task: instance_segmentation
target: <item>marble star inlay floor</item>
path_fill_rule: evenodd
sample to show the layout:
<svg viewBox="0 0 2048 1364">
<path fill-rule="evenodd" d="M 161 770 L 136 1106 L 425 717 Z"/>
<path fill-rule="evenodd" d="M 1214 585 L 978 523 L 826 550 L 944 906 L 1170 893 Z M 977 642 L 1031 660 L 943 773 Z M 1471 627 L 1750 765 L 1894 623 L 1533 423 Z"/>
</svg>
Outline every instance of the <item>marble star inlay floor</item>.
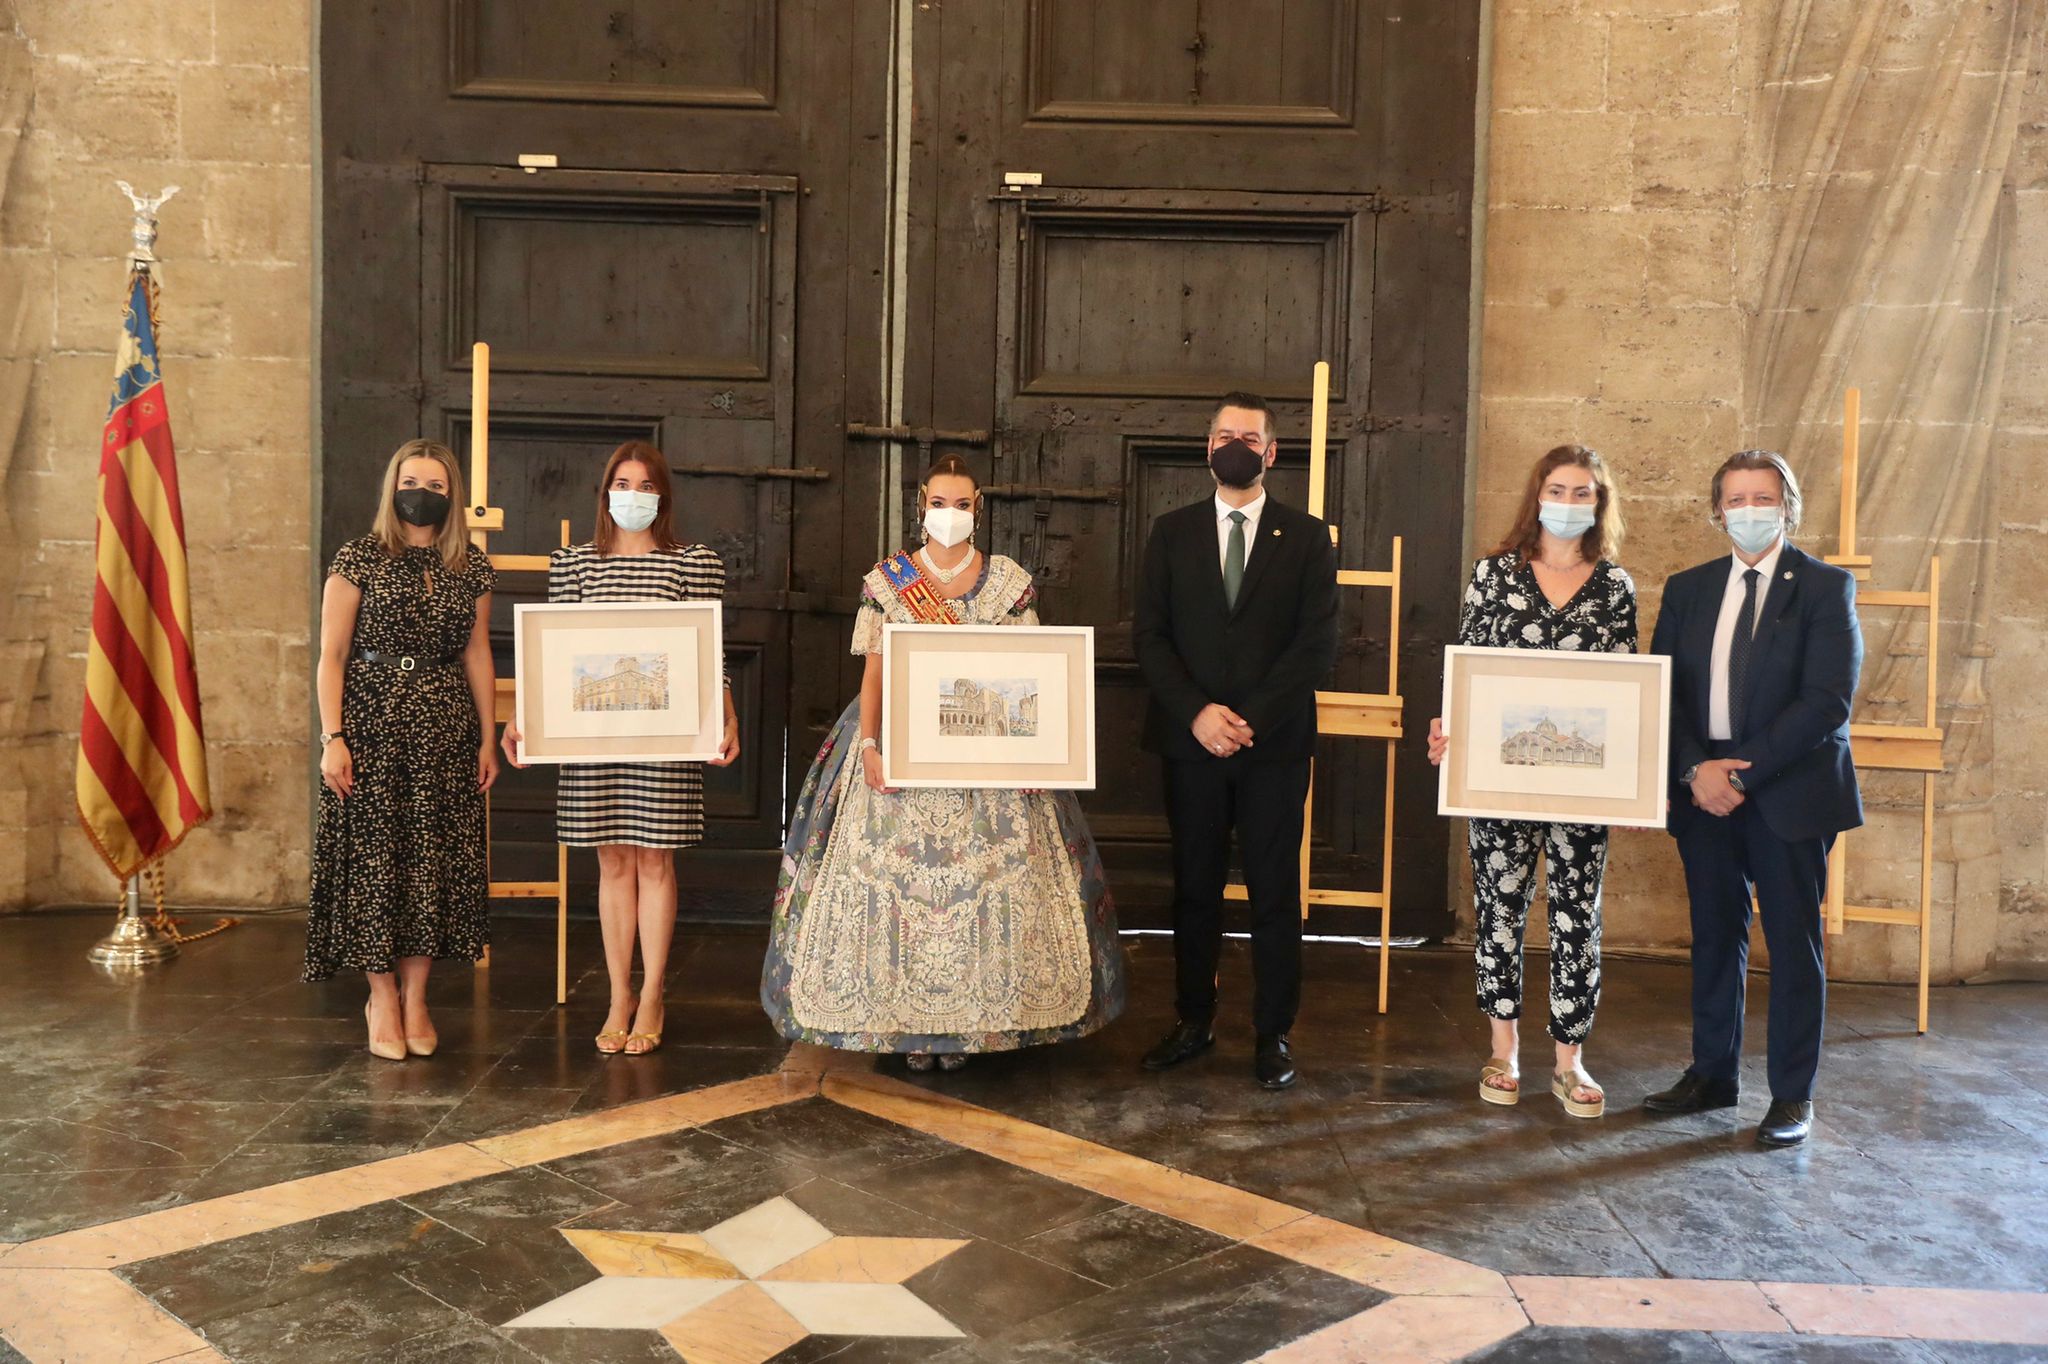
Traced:
<svg viewBox="0 0 2048 1364">
<path fill-rule="evenodd" d="M 1884 1077 L 1831 1101 L 1809 1150 L 1757 1154 L 1738 1114 L 1656 1123 L 1628 1110 L 1576 1125 L 1540 1104 L 1507 1114 L 1473 1111 L 1464 1009 L 1439 1008 L 1468 964 L 1420 955 L 1401 960 L 1403 1012 L 1361 1024 L 1370 983 L 1339 953 L 1313 958 L 1316 1064 L 1297 1091 L 1275 1098 L 1247 1084 L 1242 1046 L 1162 1080 L 1136 1078 L 1136 1056 L 1162 1023 L 1156 1011 L 1079 1045 L 981 1061 L 959 1076 L 901 1078 L 901 1068 L 775 1042 L 753 1003 L 759 945 L 741 934 L 696 941 L 675 1044 L 651 1059 L 592 1058 L 596 1007 L 529 1008 L 552 981 L 552 940 L 510 932 L 492 973 L 442 980 L 443 1056 L 389 1067 L 335 1036 L 353 1002 L 262 969 L 297 950 L 287 928 L 248 924 L 134 994 L 64 974 L 90 929 L 0 923 L 0 940 L 43 947 L 0 955 L 0 1038 L 17 1042 L 0 1093 L 0 1364 L 325 1364 L 330 1361 L 652 1364 L 988 1364 L 1009 1360 L 1155 1364 L 1604 1361 L 1872 1364 L 2032 1364 L 2048 1357 L 2048 1260 L 2032 1209 L 2047 1181 L 2048 1092 L 2031 1068 L 2038 992 L 2015 986 L 1943 994 L 1936 1037 L 1899 1035 L 1902 993 L 1845 987 L 1831 1043 L 1841 1077 Z M 1605 1080 L 1625 1094 L 1649 1087 L 1684 1023 L 1668 1009 L 1670 970 L 1617 962 Z M 1168 961 L 1133 946 L 1140 1000 L 1168 998 Z"/>
<path fill-rule="evenodd" d="M 775 1196 L 700 1233 L 564 1229 L 560 1232 L 602 1276 L 504 1324 L 510 1329 L 572 1328 L 657 1331 L 690 1364 L 762 1364 L 813 1334 L 855 1337 L 960 1338 L 962 1330 L 905 1287 L 903 1282 L 969 1243 L 962 1238 L 838 1236 L 785 1197 Z"/>
</svg>

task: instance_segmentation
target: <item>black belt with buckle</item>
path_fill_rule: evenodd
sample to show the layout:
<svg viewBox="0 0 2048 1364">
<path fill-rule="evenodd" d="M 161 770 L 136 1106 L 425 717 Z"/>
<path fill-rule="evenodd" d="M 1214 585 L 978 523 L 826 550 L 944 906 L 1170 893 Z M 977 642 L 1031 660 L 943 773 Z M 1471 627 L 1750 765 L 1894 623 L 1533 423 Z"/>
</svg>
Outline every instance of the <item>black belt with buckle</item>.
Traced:
<svg viewBox="0 0 2048 1364">
<path fill-rule="evenodd" d="M 460 660 L 454 655 L 424 656 L 411 656 L 388 653 L 360 647 L 354 656 L 357 660 L 373 664 L 394 667 L 403 672 L 410 672 L 451 666 Z"/>
</svg>

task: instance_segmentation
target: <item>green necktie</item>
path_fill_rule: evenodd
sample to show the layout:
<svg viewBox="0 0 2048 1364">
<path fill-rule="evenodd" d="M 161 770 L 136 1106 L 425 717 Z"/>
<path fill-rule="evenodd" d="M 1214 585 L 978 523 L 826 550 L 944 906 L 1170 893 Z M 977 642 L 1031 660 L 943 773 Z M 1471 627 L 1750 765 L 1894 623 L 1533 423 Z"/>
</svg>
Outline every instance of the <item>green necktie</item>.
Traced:
<svg viewBox="0 0 2048 1364">
<path fill-rule="evenodd" d="M 1223 578 L 1227 606 L 1234 610 L 1243 583 L 1246 552 L 1244 527 L 1247 517 L 1242 511 L 1232 510 L 1227 517 L 1232 523 L 1227 544 L 1223 568 Z"/>
</svg>

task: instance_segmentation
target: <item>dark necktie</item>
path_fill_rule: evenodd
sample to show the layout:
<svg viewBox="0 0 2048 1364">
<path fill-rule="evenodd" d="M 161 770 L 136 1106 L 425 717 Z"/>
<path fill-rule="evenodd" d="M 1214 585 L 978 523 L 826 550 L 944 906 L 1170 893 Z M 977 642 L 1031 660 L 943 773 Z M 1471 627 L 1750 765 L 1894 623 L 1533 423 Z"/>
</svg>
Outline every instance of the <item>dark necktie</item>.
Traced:
<svg viewBox="0 0 2048 1364">
<path fill-rule="evenodd" d="M 1752 650 L 1755 621 L 1756 594 L 1761 572 L 1753 567 L 1746 570 L 1743 576 L 1744 593 L 1730 649 L 1728 668 L 1730 735 L 1734 742 L 1743 739 L 1746 705 L 1746 679 Z"/>
<path fill-rule="evenodd" d="M 1234 610 L 1243 583 L 1246 553 L 1244 525 L 1248 517 L 1241 511 L 1233 510 L 1227 515 L 1232 524 L 1227 543 L 1223 568 L 1223 578 L 1227 606 Z"/>
</svg>

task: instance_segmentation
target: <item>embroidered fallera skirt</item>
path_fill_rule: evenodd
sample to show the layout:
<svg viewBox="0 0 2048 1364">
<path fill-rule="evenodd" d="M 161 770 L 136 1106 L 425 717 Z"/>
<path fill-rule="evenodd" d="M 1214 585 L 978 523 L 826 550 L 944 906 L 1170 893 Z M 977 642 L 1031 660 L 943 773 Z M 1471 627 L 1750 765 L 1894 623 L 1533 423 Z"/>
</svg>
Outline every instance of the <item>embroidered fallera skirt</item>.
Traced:
<svg viewBox="0 0 2048 1364">
<path fill-rule="evenodd" d="M 790 1039 L 854 1051 L 956 1053 L 991 1052 L 1081 1038 L 1120 1014 L 1125 1000 L 1124 960 L 1098 853 L 1074 793 L 914 789 L 884 795 L 866 787 L 858 757 L 859 707 L 856 701 L 835 726 L 802 787 L 784 850 L 760 997 L 780 1033 Z"/>
</svg>

